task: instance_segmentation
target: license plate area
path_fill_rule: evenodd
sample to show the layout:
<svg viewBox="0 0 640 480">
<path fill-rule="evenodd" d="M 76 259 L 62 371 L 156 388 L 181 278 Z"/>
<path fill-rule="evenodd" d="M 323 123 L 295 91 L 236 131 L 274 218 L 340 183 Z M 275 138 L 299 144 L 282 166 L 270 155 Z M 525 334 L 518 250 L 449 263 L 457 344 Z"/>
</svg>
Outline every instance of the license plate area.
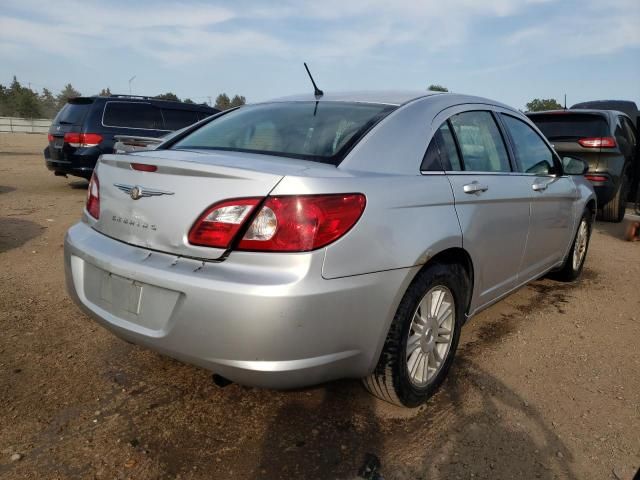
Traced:
<svg viewBox="0 0 640 480">
<path fill-rule="evenodd" d="M 53 143 L 53 147 L 57 149 L 62 149 L 64 144 L 64 137 L 54 137 Z"/>
<path fill-rule="evenodd" d="M 181 294 L 180 292 L 137 281 L 106 271 L 87 262 L 84 262 L 84 292 L 88 301 L 114 317 L 119 321 L 123 320 L 149 330 L 158 331 L 166 329 L 169 324 Z"/>
<path fill-rule="evenodd" d="M 103 271 L 101 277 L 100 296 L 103 301 L 112 305 L 118 305 L 119 308 L 137 316 L 140 314 L 143 285 L 132 280 Z"/>
</svg>

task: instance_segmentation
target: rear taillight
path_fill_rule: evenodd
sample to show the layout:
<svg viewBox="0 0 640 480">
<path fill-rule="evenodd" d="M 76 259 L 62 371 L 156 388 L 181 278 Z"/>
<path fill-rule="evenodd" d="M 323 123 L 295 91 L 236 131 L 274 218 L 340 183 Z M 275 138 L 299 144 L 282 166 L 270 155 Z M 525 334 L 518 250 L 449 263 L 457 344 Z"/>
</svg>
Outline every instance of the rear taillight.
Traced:
<svg viewBox="0 0 640 480">
<path fill-rule="evenodd" d="M 248 218 L 252 218 L 251 223 L 237 245 L 237 250 L 283 252 L 300 252 L 309 251 L 323 247 L 335 241 L 347 233 L 355 224 L 363 213 L 366 203 L 365 195 L 360 194 L 333 194 L 327 195 L 281 196 L 232 200 L 222 202 L 213 206 L 204 213 L 193 226 L 189 234 L 189 241 L 193 244 L 221 248 L 227 248 Z M 265 200 L 256 215 L 250 215 L 262 200 Z"/>
<path fill-rule="evenodd" d="M 608 177 L 601 175 L 589 174 L 585 174 L 584 177 L 588 180 L 592 182 L 606 182 L 608 179 Z"/>
<path fill-rule="evenodd" d="M 54 140 L 54 136 L 50 133 L 49 132 L 47 137 L 49 142 L 55 141 Z"/>
<path fill-rule="evenodd" d="M 204 212 L 196 222 L 189 232 L 188 239 L 191 244 L 216 248 L 227 248 L 248 216 L 254 208 L 258 205 L 262 198 L 247 198 L 245 199 L 237 199 L 220 202 L 214 205 Z"/>
<path fill-rule="evenodd" d="M 68 132 L 64 134 L 64 142 L 68 144 L 73 147 L 91 147 L 96 146 L 102 142 L 103 138 L 100 134 L 92 133 L 86 133 Z"/>
<path fill-rule="evenodd" d="M 279 252 L 305 252 L 323 247 L 340 238 L 352 228 L 363 213 L 366 202 L 364 195 L 357 193 L 349 194 L 268 197 L 238 245 L 238 250 L 249 250 Z"/>
<path fill-rule="evenodd" d="M 593 137 L 589 138 L 583 138 L 578 140 L 578 142 L 582 147 L 589 148 L 614 148 L 617 146 L 615 138 L 611 137 Z"/>
<path fill-rule="evenodd" d="M 94 172 L 90 180 L 89 185 L 87 190 L 87 194 L 86 209 L 90 215 L 96 219 L 99 219 L 100 213 L 100 205 L 99 184 L 99 180 L 94 170 Z"/>
</svg>

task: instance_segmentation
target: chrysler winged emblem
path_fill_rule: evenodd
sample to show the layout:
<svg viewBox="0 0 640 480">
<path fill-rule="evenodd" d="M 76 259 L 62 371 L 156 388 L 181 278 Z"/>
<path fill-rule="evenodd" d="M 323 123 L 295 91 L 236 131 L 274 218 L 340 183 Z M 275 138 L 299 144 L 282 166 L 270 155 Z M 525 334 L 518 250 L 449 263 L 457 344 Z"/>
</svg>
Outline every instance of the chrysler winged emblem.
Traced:
<svg viewBox="0 0 640 480">
<path fill-rule="evenodd" d="M 114 184 L 114 186 L 130 196 L 132 200 L 137 200 L 143 197 L 151 197 L 165 195 L 172 195 L 175 193 L 172 192 L 154 189 L 149 188 L 138 185 Z"/>
</svg>

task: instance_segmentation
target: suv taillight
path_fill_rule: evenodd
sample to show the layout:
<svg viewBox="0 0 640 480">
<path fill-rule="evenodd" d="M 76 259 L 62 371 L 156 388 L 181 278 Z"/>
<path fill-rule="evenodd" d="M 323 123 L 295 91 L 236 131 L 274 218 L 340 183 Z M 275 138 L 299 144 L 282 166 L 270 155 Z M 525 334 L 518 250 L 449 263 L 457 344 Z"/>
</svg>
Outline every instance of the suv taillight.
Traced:
<svg viewBox="0 0 640 480">
<path fill-rule="evenodd" d="M 582 147 L 589 148 L 614 148 L 617 146 L 615 138 L 611 137 L 593 137 L 589 138 L 583 138 L 578 140 L 578 142 Z"/>
<path fill-rule="evenodd" d="M 189 233 L 189 242 L 196 245 L 220 248 L 228 248 L 246 221 L 252 217 L 251 223 L 237 245 L 237 250 L 283 252 L 301 252 L 314 250 L 325 246 L 340 238 L 352 228 L 361 216 L 367 203 L 363 194 L 330 194 L 326 195 L 281 196 L 262 198 L 252 198 L 224 201 L 210 207 L 196 222 Z M 263 201 L 259 211 L 254 217 L 250 214 Z"/>
<path fill-rule="evenodd" d="M 97 175 L 94 171 L 90 180 L 89 185 L 87 190 L 87 194 L 86 209 L 90 215 L 96 219 L 99 219 L 100 213 L 100 202 L 99 185 L 99 181 Z"/>
<path fill-rule="evenodd" d="M 91 147 L 96 146 L 102 142 L 103 138 L 100 134 L 92 133 L 86 133 L 68 132 L 64 134 L 64 142 L 68 144 L 73 147 Z"/>
</svg>

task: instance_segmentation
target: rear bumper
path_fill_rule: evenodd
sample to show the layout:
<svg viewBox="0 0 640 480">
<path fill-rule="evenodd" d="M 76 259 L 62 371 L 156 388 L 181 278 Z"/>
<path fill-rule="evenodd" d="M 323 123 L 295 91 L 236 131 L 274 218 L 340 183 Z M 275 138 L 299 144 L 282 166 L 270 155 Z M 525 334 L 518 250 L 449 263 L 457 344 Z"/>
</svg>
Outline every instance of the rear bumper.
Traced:
<svg viewBox="0 0 640 480">
<path fill-rule="evenodd" d="M 241 384 L 273 388 L 293 388 L 348 377 L 356 378 L 366 376 L 374 367 L 402 293 L 412 277 L 413 269 L 402 269 L 328 280 L 322 278 L 321 271 L 324 254 L 323 250 L 302 254 L 259 254 L 247 252 L 234 252 L 222 263 L 208 263 L 145 250 L 108 238 L 81 222 L 70 229 L 65 239 L 65 265 L 67 289 L 77 304 L 97 321 L 120 337 L 180 360 L 200 366 Z"/>
<path fill-rule="evenodd" d="M 608 179 L 605 181 L 597 181 L 599 182 L 590 181 L 594 189 L 597 198 L 597 202 L 600 207 L 604 205 L 610 201 L 614 196 L 617 190 L 618 185 L 614 184 L 613 180 L 607 174 L 597 174 L 604 176 Z"/>
<path fill-rule="evenodd" d="M 51 171 L 63 174 L 89 178 L 94 169 L 100 154 L 76 154 L 64 155 L 64 158 L 60 159 L 52 159 L 50 154 L 49 147 L 46 147 L 44 151 L 44 156 L 46 167 Z"/>
</svg>

